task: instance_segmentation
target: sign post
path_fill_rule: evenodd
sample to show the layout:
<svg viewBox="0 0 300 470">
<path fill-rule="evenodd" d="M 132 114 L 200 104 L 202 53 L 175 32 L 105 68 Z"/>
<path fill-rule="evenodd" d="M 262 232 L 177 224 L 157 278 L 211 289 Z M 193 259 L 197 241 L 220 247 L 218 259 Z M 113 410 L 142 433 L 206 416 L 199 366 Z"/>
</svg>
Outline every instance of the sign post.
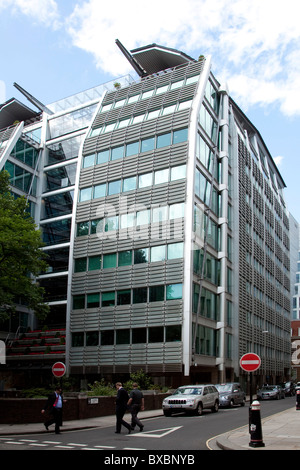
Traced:
<svg viewBox="0 0 300 470">
<path fill-rule="evenodd" d="M 56 362 L 52 367 L 52 372 L 55 377 L 60 379 L 60 383 L 62 378 L 66 372 L 66 367 L 64 363 L 60 362 Z"/>
<path fill-rule="evenodd" d="M 250 407 L 252 403 L 252 372 L 253 372 L 259 368 L 261 364 L 261 360 L 259 356 L 257 354 L 253 353 L 248 353 L 244 355 L 243 355 L 240 360 L 240 367 L 244 370 L 250 373 Z"/>
<path fill-rule="evenodd" d="M 249 446 L 254 447 L 264 447 L 265 445 L 262 439 L 262 432 L 260 414 L 260 405 L 258 401 L 253 402 L 252 397 L 252 373 L 260 367 L 261 363 L 261 359 L 257 354 L 253 353 L 247 353 L 241 357 L 240 362 L 240 367 L 245 371 L 249 372 L 250 376 L 250 396 L 249 419 L 249 430 L 251 437 L 250 441 Z"/>
</svg>

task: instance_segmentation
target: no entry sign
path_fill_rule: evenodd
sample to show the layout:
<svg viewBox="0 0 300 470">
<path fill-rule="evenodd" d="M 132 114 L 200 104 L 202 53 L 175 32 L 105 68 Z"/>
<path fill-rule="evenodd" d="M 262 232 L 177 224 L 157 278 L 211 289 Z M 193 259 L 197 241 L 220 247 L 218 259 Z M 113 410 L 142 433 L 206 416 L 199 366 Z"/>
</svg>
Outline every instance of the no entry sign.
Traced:
<svg viewBox="0 0 300 470">
<path fill-rule="evenodd" d="M 260 367 L 261 363 L 261 359 L 260 358 L 257 354 L 253 353 L 248 353 L 244 355 L 243 355 L 240 360 L 240 367 L 244 370 L 248 372 L 252 372 L 256 370 Z"/>
<path fill-rule="evenodd" d="M 65 374 L 66 370 L 66 368 L 65 364 L 61 362 L 56 362 L 52 367 L 52 372 L 55 377 L 61 377 Z"/>
</svg>

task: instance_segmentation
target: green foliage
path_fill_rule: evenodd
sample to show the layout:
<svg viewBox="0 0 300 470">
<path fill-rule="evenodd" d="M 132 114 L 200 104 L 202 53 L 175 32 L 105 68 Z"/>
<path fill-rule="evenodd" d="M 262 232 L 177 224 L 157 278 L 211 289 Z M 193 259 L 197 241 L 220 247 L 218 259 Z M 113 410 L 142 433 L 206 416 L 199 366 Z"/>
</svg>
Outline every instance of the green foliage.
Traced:
<svg viewBox="0 0 300 470">
<path fill-rule="evenodd" d="M 124 388 L 128 391 L 132 390 L 132 385 L 135 381 L 137 383 L 139 388 L 142 390 L 146 390 L 153 389 L 153 384 L 152 379 L 142 370 L 144 369 L 140 369 L 140 370 L 134 373 L 131 373 L 130 378 L 131 379 L 124 384 Z"/>
<path fill-rule="evenodd" d="M 50 393 L 49 389 L 43 388 L 30 388 L 32 389 L 27 389 L 22 391 L 20 395 L 24 398 L 44 398 L 48 397 Z"/>
<path fill-rule="evenodd" d="M 9 189 L 9 173 L 3 170 L 0 174 L 0 291 L 0 321 L 6 321 L 15 311 L 15 302 L 19 300 L 33 310 L 37 317 L 42 320 L 46 318 L 49 308 L 43 301 L 44 290 L 33 280 L 41 271 L 45 270 L 46 266 L 45 255 L 41 249 L 43 245 L 40 232 L 36 227 L 32 218 L 27 211 L 28 207 L 25 197 L 14 198 Z"/>
<path fill-rule="evenodd" d="M 93 384 L 89 384 L 90 389 L 92 390 L 88 392 L 88 395 L 92 396 L 96 395 L 97 396 L 112 396 L 116 395 L 116 390 L 112 384 L 106 384 L 105 380 L 103 378 L 99 381 L 95 381 Z"/>
</svg>

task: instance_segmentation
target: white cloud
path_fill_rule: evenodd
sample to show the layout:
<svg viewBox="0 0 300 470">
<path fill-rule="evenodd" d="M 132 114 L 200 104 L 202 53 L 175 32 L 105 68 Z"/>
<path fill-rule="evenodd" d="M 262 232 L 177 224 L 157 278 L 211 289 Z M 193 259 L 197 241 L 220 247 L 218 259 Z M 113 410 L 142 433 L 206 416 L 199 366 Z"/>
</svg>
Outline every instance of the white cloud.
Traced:
<svg viewBox="0 0 300 470">
<path fill-rule="evenodd" d="M 37 23 L 41 23 L 48 27 L 52 27 L 56 29 L 60 26 L 59 17 L 58 6 L 55 0 L 0 0 L 0 11 L 5 8 L 9 8 L 13 14 L 23 14 L 32 19 Z"/>
<path fill-rule="evenodd" d="M 218 0 L 152 0 L 149 6 L 139 0 L 114 0 L 113 4 L 96 0 L 87 0 L 76 5 L 72 14 L 66 21 L 66 27 L 74 45 L 92 54 L 98 68 L 115 76 L 133 71 L 114 43 L 117 37 L 129 49 L 155 42 L 165 46 L 177 48 L 196 57 L 201 54 L 212 54 L 213 66 L 217 78 L 228 78 L 230 93 L 235 97 L 241 98 L 247 107 L 256 104 L 267 105 L 276 101 L 286 115 L 300 114 L 300 98 L 295 96 L 299 87 L 300 65 L 300 30 L 297 12 L 298 0 Z"/>
<path fill-rule="evenodd" d="M 283 156 L 278 156 L 274 158 L 274 161 L 278 167 L 281 166 L 282 162 L 283 162 L 284 158 Z"/>
</svg>

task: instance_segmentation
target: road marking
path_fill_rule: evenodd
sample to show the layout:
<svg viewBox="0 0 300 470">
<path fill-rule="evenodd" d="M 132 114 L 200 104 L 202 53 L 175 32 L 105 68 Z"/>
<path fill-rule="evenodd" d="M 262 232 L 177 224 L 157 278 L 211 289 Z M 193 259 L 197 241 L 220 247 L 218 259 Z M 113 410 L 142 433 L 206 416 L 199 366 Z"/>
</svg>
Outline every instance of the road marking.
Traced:
<svg viewBox="0 0 300 470">
<path fill-rule="evenodd" d="M 49 446 L 47 444 L 39 443 L 29 443 L 30 446 L 46 447 Z"/>
<path fill-rule="evenodd" d="M 82 447 L 86 447 L 87 445 L 88 444 L 73 443 L 68 443 L 68 445 L 73 446 Z"/>
<path fill-rule="evenodd" d="M 5 444 L 11 444 L 20 445 L 24 445 L 24 443 L 22 442 L 8 441 L 6 441 Z"/>
<path fill-rule="evenodd" d="M 115 449 L 115 446 L 110 446 L 100 445 L 96 445 L 95 448 L 108 449 Z"/>
<path fill-rule="evenodd" d="M 155 430 L 151 431 L 141 432 L 137 434 L 130 434 L 130 436 L 137 437 L 144 437 L 159 438 L 164 437 L 169 434 L 173 432 L 178 430 L 184 426 L 179 426 L 177 427 L 171 428 L 167 428 Z"/>
</svg>

